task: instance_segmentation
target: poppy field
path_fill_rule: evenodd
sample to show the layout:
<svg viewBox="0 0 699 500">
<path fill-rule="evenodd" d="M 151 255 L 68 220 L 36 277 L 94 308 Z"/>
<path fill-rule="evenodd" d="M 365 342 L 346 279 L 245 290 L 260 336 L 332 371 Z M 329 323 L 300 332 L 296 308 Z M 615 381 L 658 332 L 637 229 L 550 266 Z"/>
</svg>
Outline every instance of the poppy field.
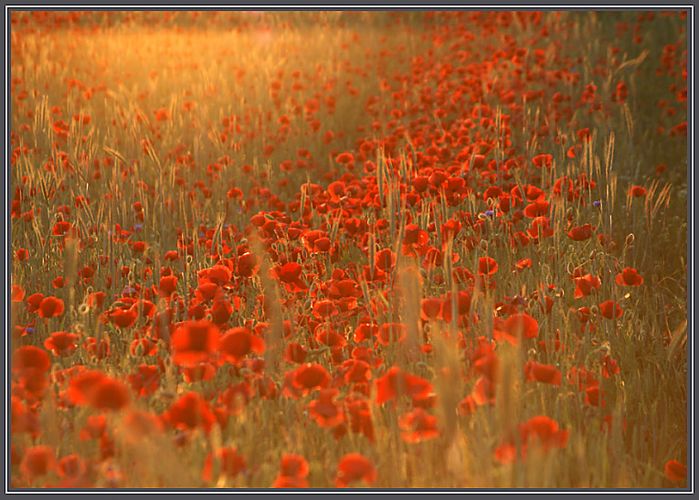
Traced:
<svg viewBox="0 0 699 500">
<path fill-rule="evenodd" d="M 8 371 L 10 484 L 11 488 L 683 488 L 688 486 L 687 138 L 687 12 L 480 12 L 14 12 L 10 15 L 10 188 L 11 304 Z"/>
</svg>

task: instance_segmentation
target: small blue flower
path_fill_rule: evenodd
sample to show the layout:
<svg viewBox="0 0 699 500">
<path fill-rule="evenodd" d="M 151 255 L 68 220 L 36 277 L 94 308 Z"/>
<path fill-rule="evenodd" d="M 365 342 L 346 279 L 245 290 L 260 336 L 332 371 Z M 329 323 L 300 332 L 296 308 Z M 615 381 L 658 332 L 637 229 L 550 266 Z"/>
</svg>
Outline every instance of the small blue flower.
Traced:
<svg viewBox="0 0 699 500">
<path fill-rule="evenodd" d="M 601 206 L 601 202 L 600 200 L 596 200 L 592 202 L 594 207 L 599 208 Z"/>
<path fill-rule="evenodd" d="M 26 327 L 25 330 L 28 334 L 31 334 L 35 332 L 35 328 L 33 327 Z"/>
<path fill-rule="evenodd" d="M 486 210 L 485 213 L 485 215 L 492 218 L 495 214 L 493 210 Z"/>
<path fill-rule="evenodd" d="M 141 231 L 143 228 L 143 224 L 137 223 L 136 225 L 135 223 L 134 230 L 137 231 Z"/>
</svg>

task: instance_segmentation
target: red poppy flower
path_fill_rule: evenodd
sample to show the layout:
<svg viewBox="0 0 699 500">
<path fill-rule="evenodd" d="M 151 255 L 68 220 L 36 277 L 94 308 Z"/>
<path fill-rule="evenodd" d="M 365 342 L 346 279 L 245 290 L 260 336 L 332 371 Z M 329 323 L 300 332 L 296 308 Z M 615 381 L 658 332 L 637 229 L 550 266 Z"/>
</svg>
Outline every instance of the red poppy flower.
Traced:
<svg viewBox="0 0 699 500">
<path fill-rule="evenodd" d="M 66 478 L 76 479 L 81 477 L 87 470 L 87 466 L 84 460 L 78 455 L 74 453 L 65 456 L 60 459 L 57 465 L 57 472 L 60 477 L 65 479 Z"/>
<path fill-rule="evenodd" d="M 11 426 L 11 434 L 29 433 L 33 437 L 37 437 L 40 432 L 40 422 L 38 413 L 25 404 L 19 397 L 13 395 L 11 398 L 10 410 Z"/>
<path fill-rule="evenodd" d="M 53 226 L 52 231 L 52 235 L 57 236 L 63 236 L 71 230 L 73 226 L 70 222 L 66 221 L 59 221 Z"/>
<path fill-rule="evenodd" d="M 128 328 L 134 325 L 138 317 L 138 310 L 135 305 L 127 308 L 117 308 L 107 312 L 107 316 L 110 322 L 121 328 Z"/>
<path fill-rule="evenodd" d="M 379 270 L 385 272 L 389 272 L 395 265 L 397 257 L 395 253 L 391 249 L 385 248 L 376 253 L 375 260 L 375 267 Z"/>
<path fill-rule="evenodd" d="M 55 470 L 56 464 L 55 454 L 52 448 L 41 445 L 28 448 L 25 452 L 20 467 L 23 476 L 30 480 L 46 475 Z"/>
<path fill-rule="evenodd" d="M 532 260 L 529 258 L 525 258 L 520 260 L 515 264 L 515 268 L 519 271 L 523 271 L 525 269 L 531 268 L 532 266 Z"/>
<path fill-rule="evenodd" d="M 132 243 L 132 251 L 137 254 L 144 253 L 147 248 L 147 244 L 145 242 L 141 241 L 136 241 Z"/>
<path fill-rule="evenodd" d="M 586 388 L 585 389 L 585 396 L 584 400 L 585 404 L 589 406 L 600 407 L 605 407 L 606 403 L 603 392 L 599 385 L 600 384 L 596 382 Z"/>
<path fill-rule="evenodd" d="M 641 197 L 645 196 L 647 192 L 646 188 L 636 185 L 634 185 L 629 188 L 628 195 L 631 197 Z"/>
<path fill-rule="evenodd" d="M 460 401 L 457 407 L 457 411 L 459 415 L 464 416 L 473 414 L 476 410 L 478 405 L 477 404 L 474 397 L 472 395 L 468 395 Z"/>
<path fill-rule="evenodd" d="M 175 292 L 177 288 L 178 279 L 175 275 L 170 275 L 161 277 L 159 284 L 159 289 L 162 296 L 167 297 L 171 296 Z"/>
<path fill-rule="evenodd" d="M 568 233 L 569 238 L 575 241 L 583 241 L 588 239 L 592 237 L 593 227 L 589 224 L 583 224 L 585 225 L 573 227 Z"/>
<path fill-rule="evenodd" d="M 576 315 L 578 319 L 582 325 L 584 327 L 586 323 L 590 320 L 592 314 L 590 308 L 585 306 L 586 307 L 581 307 L 576 310 Z"/>
<path fill-rule="evenodd" d="M 363 322 L 358 325 L 354 332 L 354 336 L 353 337 L 355 342 L 359 343 L 366 339 L 373 339 L 378 333 L 378 326 L 370 323 Z"/>
<path fill-rule="evenodd" d="M 259 265 L 257 259 L 253 254 L 249 252 L 244 252 L 238 259 L 238 274 L 243 277 L 250 277 L 254 275 L 257 271 L 259 269 Z"/>
<path fill-rule="evenodd" d="M 539 199 L 527 205 L 524 210 L 524 215 L 529 218 L 533 219 L 538 217 L 545 216 L 549 213 L 550 203 L 543 199 Z"/>
<path fill-rule="evenodd" d="M 337 202 L 341 200 L 346 194 L 345 183 L 341 181 L 333 181 L 328 186 L 327 191 L 331 198 L 332 202 Z"/>
<path fill-rule="evenodd" d="M 335 159 L 335 161 L 341 164 L 345 165 L 350 164 L 354 162 L 354 158 L 352 154 L 348 152 L 343 152 L 338 155 Z"/>
<path fill-rule="evenodd" d="M 587 142 L 591 140 L 592 134 L 591 136 L 590 128 L 586 127 L 578 130 L 576 133 L 577 136 L 579 141 L 583 142 Z M 597 88 L 593 86 L 594 90 L 595 89 Z"/>
<path fill-rule="evenodd" d="M 38 311 L 41 303 L 44 298 L 44 295 L 40 293 L 35 293 L 28 296 L 26 300 L 27 304 L 27 309 L 30 313 Z"/>
<path fill-rule="evenodd" d="M 293 380 L 293 385 L 298 389 L 305 393 L 307 393 L 315 389 L 321 389 L 326 387 L 329 383 L 331 378 L 327 371 L 322 365 L 308 363 L 301 366 L 294 371 Z"/>
<path fill-rule="evenodd" d="M 459 232 L 461 231 L 462 225 L 458 220 L 450 219 L 442 225 L 441 230 L 443 240 L 446 241 L 450 238 L 455 239 Z"/>
<path fill-rule="evenodd" d="M 601 283 L 599 277 L 587 274 L 580 277 L 574 278 L 575 285 L 574 298 L 578 299 L 589 295 L 595 290 L 600 289 Z"/>
<path fill-rule="evenodd" d="M 294 477 L 279 475 L 275 480 L 272 485 L 273 488 L 288 488 L 293 489 L 308 488 L 310 484 L 306 478 Z"/>
<path fill-rule="evenodd" d="M 364 456 L 358 453 L 350 453 L 343 456 L 338 465 L 338 470 L 336 480 L 336 486 L 341 488 L 346 487 L 352 483 L 361 482 L 369 486 L 375 482 L 377 477 L 376 469 L 371 461 Z"/>
<path fill-rule="evenodd" d="M 552 448 L 565 448 L 568 438 L 568 432 L 564 430 L 560 430 L 558 423 L 554 420 L 546 416 L 535 416 L 520 426 L 520 433 L 523 443 L 528 446 L 535 444 L 540 445 L 545 452 Z"/>
<path fill-rule="evenodd" d="M 309 472 L 309 465 L 303 456 L 294 454 L 284 454 L 282 457 L 280 467 L 280 474 L 287 477 L 298 477 L 302 478 L 307 476 Z"/>
<path fill-rule="evenodd" d="M 687 467 L 678 461 L 673 459 L 667 461 L 664 467 L 664 471 L 665 475 L 670 481 L 675 482 L 682 482 L 686 480 L 687 474 Z"/>
<path fill-rule="evenodd" d="M 109 337 L 104 336 L 99 340 L 94 337 L 87 337 L 83 343 L 83 347 L 89 355 L 96 357 L 98 359 L 103 359 L 109 356 L 111 351 Z"/>
<path fill-rule="evenodd" d="M 562 378 L 561 371 L 552 365 L 543 364 L 533 361 L 529 361 L 525 364 L 524 371 L 526 380 L 531 381 L 536 381 L 557 386 L 561 384 Z"/>
<path fill-rule="evenodd" d="M 312 310 L 314 316 L 319 319 L 324 319 L 337 314 L 337 308 L 332 300 L 319 300 L 314 303 Z"/>
<path fill-rule="evenodd" d="M 25 291 L 21 286 L 13 284 L 11 287 L 11 301 L 17 303 L 17 302 L 21 302 L 24 300 L 25 296 Z"/>
<path fill-rule="evenodd" d="M 106 377 L 94 385 L 94 388 L 90 391 L 89 402 L 91 406 L 99 410 L 120 410 L 129 404 L 130 398 L 128 390 L 125 384 L 118 380 Z"/>
<path fill-rule="evenodd" d="M 613 94 L 612 100 L 617 102 L 624 103 L 628 95 L 628 88 L 624 82 L 618 82 Z"/>
<path fill-rule="evenodd" d="M 105 435 L 107 428 L 107 419 L 105 415 L 91 415 L 87 417 L 85 426 L 80 431 L 79 438 L 83 441 L 96 440 L 101 438 Z"/>
<path fill-rule="evenodd" d="M 106 375 L 102 372 L 98 370 L 84 370 L 71 378 L 67 393 L 68 399 L 78 405 L 85 405 L 89 403 L 93 390 L 100 382 L 106 378 Z"/>
<path fill-rule="evenodd" d="M 412 181 L 412 185 L 414 190 L 418 193 L 423 193 L 428 189 L 429 185 L 429 177 L 422 175 L 415 177 Z"/>
<path fill-rule="evenodd" d="M 399 367 L 394 366 L 387 371 L 384 375 L 376 380 L 376 387 L 377 395 L 376 402 L 380 405 L 388 401 L 394 400 L 404 394 L 409 396 L 414 400 L 422 399 L 428 396 L 433 390 L 432 384 L 424 378 L 408 373 L 402 372 Z"/>
<path fill-rule="evenodd" d="M 642 276 L 640 276 L 635 268 L 627 267 L 622 270 L 622 272 L 616 275 L 615 280 L 616 284 L 622 286 L 639 286 L 643 284 L 644 280 Z"/>
<path fill-rule="evenodd" d="M 365 436 L 371 442 L 375 442 L 375 435 L 370 405 L 369 401 L 359 394 L 359 392 L 355 392 L 344 399 L 346 412 L 345 415 L 349 428 L 352 433 L 359 433 Z M 368 397 L 368 389 L 366 394 Z"/>
<path fill-rule="evenodd" d="M 198 321 L 188 321 L 181 324 L 174 331 L 171 338 L 171 344 L 173 351 L 172 362 L 182 366 L 194 366 L 201 362 L 208 360 L 218 347 L 220 334 L 218 328 L 211 322 L 204 320 Z"/>
<path fill-rule="evenodd" d="M 483 376 L 477 379 L 475 383 L 471 394 L 474 398 L 474 402 L 479 406 L 491 405 L 495 405 L 495 384 L 493 379 Z"/>
<path fill-rule="evenodd" d="M 517 457 L 517 453 L 516 448 L 513 444 L 509 443 L 504 443 L 496 448 L 494 451 L 494 459 L 500 463 L 504 465 L 513 463 Z"/>
<path fill-rule="evenodd" d="M 330 241 L 327 237 L 327 233 L 325 231 L 317 230 L 311 230 L 303 233 L 303 239 L 304 245 L 307 250 L 312 253 L 325 250 L 326 252 L 329 247 Z"/>
<path fill-rule="evenodd" d="M 308 488 L 308 482 L 306 478 L 309 472 L 309 467 L 307 462 L 304 457 L 294 454 L 284 454 L 281 460 L 280 471 L 272 486 L 275 488 Z"/>
<path fill-rule="evenodd" d="M 568 383 L 575 386 L 578 391 L 582 391 L 586 388 L 598 384 L 597 380 L 592 372 L 584 368 L 575 367 L 571 367 L 566 378 Z"/>
<path fill-rule="evenodd" d="M 169 261 L 175 261 L 179 259 L 178 252 L 175 250 L 170 250 L 165 253 L 163 259 Z"/>
<path fill-rule="evenodd" d="M 48 318 L 57 317 L 63 315 L 64 311 L 64 304 L 63 300 L 53 296 L 49 296 L 42 299 L 39 305 L 38 309 L 38 313 L 40 317 L 44 318 Z"/>
<path fill-rule="evenodd" d="M 221 295 L 221 291 L 220 287 L 215 282 L 205 281 L 200 283 L 195 292 L 195 295 L 197 299 L 203 302 L 209 301 Z M 203 304 L 197 304 L 200 306 L 203 308 Z"/>
<path fill-rule="evenodd" d="M 347 345 L 347 340 L 343 335 L 337 332 L 328 324 L 322 324 L 315 328 L 314 337 L 320 343 L 333 348 L 340 348 Z"/>
<path fill-rule="evenodd" d="M 216 418 L 209 406 L 202 396 L 194 392 L 188 392 L 179 398 L 167 411 L 163 416 L 164 421 L 170 426 L 176 429 L 183 430 L 191 430 L 201 427 L 207 434 L 211 429 L 216 422 Z"/>
<path fill-rule="evenodd" d="M 170 118 L 170 114 L 168 110 L 164 108 L 160 108 L 153 111 L 156 121 L 160 122 L 165 121 L 166 121 Z"/>
<path fill-rule="evenodd" d="M 383 345 L 388 345 L 395 343 L 401 342 L 406 339 L 407 329 L 405 325 L 401 323 L 387 323 L 380 326 L 378 334 L 376 338 L 379 343 Z"/>
<path fill-rule="evenodd" d="M 421 319 L 425 321 L 435 320 L 435 319 L 439 318 L 442 310 L 442 299 L 436 298 L 426 298 L 421 300 Z"/>
<path fill-rule="evenodd" d="M 348 359 L 342 365 L 345 370 L 344 378 L 347 383 L 355 384 L 368 382 L 372 378 L 371 370 L 371 366 L 365 361 L 358 359 Z"/>
<path fill-rule="evenodd" d="M 321 389 L 318 394 L 317 399 L 311 402 L 308 407 L 310 415 L 316 422 L 321 427 L 331 428 L 336 426 L 343 422 L 344 418 L 342 407 L 334 401 L 339 391 L 333 388 Z"/>
<path fill-rule="evenodd" d="M 30 376 L 34 374 L 43 374 L 47 373 L 51 365 L 50 359 L 46 351 L 34 346 L 22 346 L 14 351 L 12 363 L 12 371 L 21 377 L 26 376 Z"/>
<path fill-rule="evenodd" d="M 240 362 L 244 357 L 252 352 L 259 354 L 263 354 L 265 347 L 264 340 L 256 335 L 246 328 L 242 327 L 237 327 L 227 331 L 220 339 L 219 350 L 223 360 L 234 364 Z"/>
<path fill-rule="evenodd" d="M 404 234 L 403 245 L 425 245 L 429 240 L 429 236 L 427 232 L 420 229 L 418 225 L 414 224 L 407 224 L 404 229 Z"/>
<path fill-rule="evenodd" d="M 609 319 L 613 319 L 621 317 L 623 313 L 623 309 L 615 302 L 611 300 L 607 300 L 599 304 L 599 309 L 602 316 Z"/>
<path fill-rule="evenodd" d="M 205 460 L 202 475 L 202 479 L 207 482 L 213 480 L 213 474 L 215 468 L 218 472 L 218 476 L 224 476 L 228 478 L 233 478 L 245 470 L 247 466 L 245 458 L 233 447 L 221 448 L 214 453 L 209 453 Z"/>
<path fill-rule="evenodd" d="M 126 387 L 121 381 L 107 377 L 104 373 L 96 370 L 87 370 L 75 376 L 71 379 L 68 391 L 68 398 L 78 405 L 88 405 L 101 410 L 118 410 L 128 405 L 130 399 L 128 391 Z"/>
<path fill-rule="evenodd" d="M 519 426 L 519 430 L 521 441 L 521 458 L 526 458 L 529 448 L 536 448 L 543 452 L 548 452 L 553 449 L 558 448 L 565 448 L 568 440 L 568 431 L 564 430 L 560 430 L 558 423 L 554 420 L 546 416 L 536 416 Z M 514 462 L 517 458 L 517 450 L 512 441 L 508 440 L 495 450 L 495 459 L 504 464 Z"/>
<path fill-rule="evenodd" d="M 215 324 L 220 326 L 226 324 L 233 312 L 234 308 L 230 301 L 224 298 L 214 300 L 213 304 L 209 310 L 209 314 L 211 315 L 211 319 Z"/>
<path fill-rule="evenodd" d="M 553 164 L 553 155 L 545 153 L 541 153 L 533 157 L 532 162 L 536 167 L 540 168 L 545 167 L 550 168 Z"/>
<path fill-rule="evenodd" d="M 303 270 L 302 266 L 296 262 L 289 262 L 278 268 L 276 274 L 280 280 L 286 283 L 291 283 L 298 279 L 301 274 Z"/>
<path fill-rule="evenodd" d="M 287 289 L 293 292 L 304 291 L 308 289 L 308 287 L 305 282 L 301 279 L 301 274 L 303 270 L 302 266 L 296 262 L 288 262 L 282 266 L 275 268 L 274 272 L 281 281 L 287 285 Z"/>
<path fill-rule="evenodd" d="M 457 316 L 462 317 L 466 315 L 470 312 L 472 297 L 470 293 L 466 291 L 459 291 L 456 298 Z M 453 302 L 453 297 L 451 292 L 447 293 L 442 301 L 441 315 L 440 318 L 447 322 L 452 321 L 453 314 L 452 310 Z"/>
<path fill-rule="evenodd" d="M 619 374 L 621 370 L 616 360 L 614 360 L 610 355 L 605 355 L 602 360 L 602 376 L 605 378 L 609 378 L 613 375 Z"/>
<path fill-rule="evenodd" d="M 45 340 L 44 347 L 50 351 L 56 356 L 63 356 L 71 354 L 77 347 L 77 343 L 79 336 L 73 333 L 61 331 L 51 333 L 49 338 Z"/>
<path fill-rule="evenodd" d="M 417 407 L 412 411 L 400 417 L 399 422 L 399 426 L 401 430 L 401 436 L 404 441 L 408 443 L 415 443 L 437 438 L 440 433 L 437 427 L 437 418 L 429 414 L 422 408 Z"/>
<path fill-rule="evenodd" d="M 490 276 L 495 274 L 498 270 L 498 265 L 494 258 L 486 257 L 479 258 L 478 267 L 478 274 Z"/>
<path fill-rule="evenodd" d="M 226 284 L 230 281 L 232 277 L 232 273 L 230 269 L 223 265 L 215 265 L 213 267 L 199 271 L 198 275 L 201 280 L 205 281 L 209 281 L 216 284 L 220 286 Z"/>
<path fill-rule="evenodd" d="M 132 356 L 154 356 L 158 351 L 158 345 L 155 340 L 147 337 L 136 339 L 130 343 L 129 351 Z"/>
<path fill-rule="evenodd" d="M 292 363 L 300 364 L 304 362 L 307 356 L 307 352 L 303 345 L 296 342 L 292 342 L 287 344 L 284 351 L 284 359 L 289 362 Z"/>
<path fill-rule="evenodd" d="M 352 279 L 341 279 L 337 280 L 332 280 L 328 289 L 328 294 L 331 298 L 338 299 L 343 298 L 358 297 L 362 297 L 362 292 L 357 282 Z"/>
<path fill-rule="evenodd" d="M 539 328 L 538 321 L 527 313 L 516 313 L 507 318 L 504 324 L 504 328 L 507 333 L 516 339 L 521 338 L 527 338 L 529 339 L 538 337 Z"/>
<path fill-rule="evenodd" d="M 553 235 L 553 229 L 551 226 L 551 222 L 549 218 L 545 216 L 538 216 L 532 220 L 530 226 L 527 230 L 527 234 L 532 238 L 536 240 L 543 238 L 549 237 Z"/>
<path fill-rule="evenodd" d="M 143 397 L 153 394 L 158 388 L 160 384 L 160 368 L 156 365 L 141 364 L 137 367 L 136 371 L 127 377 L 133 391 L 139 396 Z"/>
<path fill-rule="evenodd" d="M 93 292 L 88 295 L 86 302 L 89 307 L 100 310 L 102 309 L 106 296 L 106 292 L 99 291 L 97 292 Z"/>
<path fill-rule="evenodd" d="M 23 261 L 28 260 L 29 256 L 29 254 L 28 250 L 24 248 L 19 248 L 15 253 L 15 258 L 19 261 Z"/>
<path fill-rule="evenodd" d="M 484 376 L 490 380 L 494 380 L 498 371 L 499 362 L 496 353 L 491 350 L 485 352 L 479 353 L 478 357 L 473 356 L 473 367 L 476 372 Z"/>
</svg>

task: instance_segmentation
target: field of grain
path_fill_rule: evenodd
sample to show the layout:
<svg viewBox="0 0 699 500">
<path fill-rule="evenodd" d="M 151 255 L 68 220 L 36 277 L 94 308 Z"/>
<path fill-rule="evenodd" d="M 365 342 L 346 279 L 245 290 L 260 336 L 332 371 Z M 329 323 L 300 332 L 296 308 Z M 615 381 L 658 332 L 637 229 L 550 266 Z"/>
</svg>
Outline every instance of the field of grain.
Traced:
<svg viewBox="0 0 699 500">
<path fill-rule="evenodd" d="M 687 156 L 687 15 L 681 12 L 23 12 L 11 12 L 10 172 L 11 222 L 11 394 L 11 488 L 432 488 L 682 488 L 688 485 Z"/>
</svg>

